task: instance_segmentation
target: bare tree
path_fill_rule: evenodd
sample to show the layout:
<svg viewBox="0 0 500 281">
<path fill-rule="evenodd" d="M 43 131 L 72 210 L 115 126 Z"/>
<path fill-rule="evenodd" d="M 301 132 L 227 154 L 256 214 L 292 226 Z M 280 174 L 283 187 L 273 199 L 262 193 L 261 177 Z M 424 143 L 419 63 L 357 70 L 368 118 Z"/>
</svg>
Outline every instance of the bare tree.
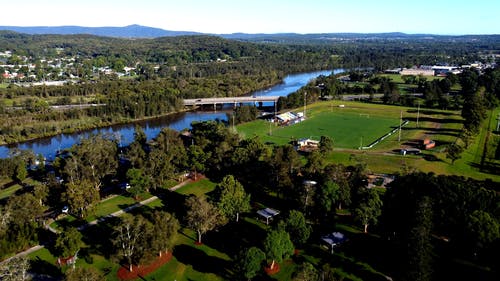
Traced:
<svg viewBox="0 0 500 281">
<path fill-rule="evenodd" d="M 29 261 L 27 257 L 16 257 L 7 261 L 0 265 L 0 280 L 7 281 L 23 281 L 31 279 L 28 273 L 30 266 Z"/>
<path fill-rule="evenodd" d="M 189 197 L 186 202 L 186 205 L 188 209 L 186 220 L 189 226 L 195 230 L 198 234 L 198 243 L 202 243 L 201 242 L 202 235 L 209 231 L 214 229 L 221 223 L 224 218 L 220 214 L 217 208 L 207 201 L 205 196 L 196 197 L 196 196 Z"/>
</svg>

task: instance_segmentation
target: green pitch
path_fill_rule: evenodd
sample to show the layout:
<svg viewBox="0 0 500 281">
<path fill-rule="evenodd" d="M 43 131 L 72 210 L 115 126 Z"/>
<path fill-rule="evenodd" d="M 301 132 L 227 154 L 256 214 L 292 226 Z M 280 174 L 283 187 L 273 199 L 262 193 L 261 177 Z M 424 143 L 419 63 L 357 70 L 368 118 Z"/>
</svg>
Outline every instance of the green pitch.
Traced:
<svg viewBox="0 0 500 281">
<path fill-rule="evenodd" d="M 366 146 L 399 125 L 399 116 L 384 117 L 370 114 L 362 110 L 358 111 L 335 109 L 330 112 L 324 111 L 313 114 L 303 122 L 296 124 L 283 127 L 279 127 L 266 121 L 258 121 L 245 124 L 238 126 L 238 132 L 245 137 L 259 136 L 263 142 L 270 142 L 278 144 L 282 144 L 289 143 L 292 139 L 309 138 L 319 140 L 321 136 L 328 136 L 333 140 L 335 148 L 347 148 L 352 149 L 357 148 L 361 145 Z"/>
</svg>

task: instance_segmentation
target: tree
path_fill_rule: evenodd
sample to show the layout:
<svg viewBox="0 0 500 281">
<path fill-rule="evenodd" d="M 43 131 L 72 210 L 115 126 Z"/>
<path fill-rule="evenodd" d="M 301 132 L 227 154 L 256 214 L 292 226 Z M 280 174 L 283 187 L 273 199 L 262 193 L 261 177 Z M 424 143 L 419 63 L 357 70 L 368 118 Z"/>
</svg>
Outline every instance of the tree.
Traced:
<svg viewBox="0 0 500 281">
<path fill-rule="evenodd" d="M 305 173 L 312 176 L 321 171 L 324 165 L 324 158 L 326 155 L 318 150 L 314 150 L 316 151 L 313 151 L 307 155 L 307 162 L 304 168 Z"/>
<path fill-rule="evenodd" d="M 30 267 L 30 263 L 28 257 L 24 256 L 25 257 L 15 257 L 4 262 L 0 264 L 0 280 L 7 281 L 24 281 L 31 280 L 30 275 L 27 273 Z"/>
<path fill-rule="evenodd" d="M 171 214 L 166 212 L 160 211 L 156 211 L 153 215 L 153 232 L 151 244 L 152 248 L 157 252 L 158 252 L 160 257 L 162 256 L 162 252 L 168 253 L 174 247 L 180 225 L 178 220 Z"/>
<path fill-rule="evenodd" d="M 319 190 L 317 202 L 320 207 L 320 212 L 327 216 L 335 213 L 336 208 L 336 204 L 340 204 L 340 193 L 341 191 L 339 185 L 332 181 L 327 181 Z"/>
<path fill-rule="evenodd" d="M 38 200 L 30 193 L 25 193 L 21 195 L 9 197 L 7 204 L 7 209 L 10 214 L 10 222 L 18 225 L 29 224 L 36 221 L 37 218 L 43 214 L 44 208 L 40 205 Z"/>
<path fill-rule="evenodd" d="M 58 236 L 55 243 L 55 248 L 58 256 L 67 257 L 74 256 L 77 251 L 83 246 L 82 238 L 82 234 L 74 227 L 70 227 L 61 232 Z"/>
<path fill-rule="evenodd" d="M 262 263 L 265 258 L 265 253 L 260 249 L 256 247 L 252 247 L 245 250 L 241 251 L 238 255 L 235 260 L 237 263 L 236 270 L 240 276 L 244 276 L 248 280 L 250 280 L 256 276 L 258 272 L 262 269 Z"/>
<path fill-rule="evenodd" d="M 336 189 L 334 186 L 326 186 L 332 184 L 328 183 L 331 181 L 332 183 L 337 184 L 339 188 L 338 193 L 338 200 L 336 201 L 338 204 L 338 209 L 341 210 L 343 204 L 347 205 L 351 203 L 351 192 L 348 175 L 350 174 L 343 165 L 339 164 L 337 165 L 333 164 L 325 166 L 324 173 L 327 177 L 326 182 L 320 191 L 320 195 L 323 188 L 326 188 L 326 191 L 330 190 L 329 194 L 331 194 L 331 199 L 335 199 Z M 323 194 L 326 195 L 327 191 Z"/>
<path fill-rule="evenodd" d="M 65 274 L 65 281 L 102 281 L 106 280 L 104 276 L 96 269 L 92 267 L 76 267 L 78 268 L 73 268 L 66 271 Z"/>
<path fill-rule="evenodd" d="M 217 200 L 217 206 L 221 214 L 227 217 L 235 217 L 237 223 L 239 220 L 239 214 L 242 212 L 246 212 L 250 210 L 250 195 L 246 193 L 243 187 L 232 175 L 227 175 L 229 176 L 224 177 L 220 183 L 216 186 Z"/>
<path fill-rule="evenodd" d="M 144 219 L 140 216 L 133 217 L 129 216 L 124 216 L 119 224 L 115 228 L 115 240 L 113 241 L 117 248 L 119 253 L 126 259 L 129 266 L 129 270 L 131 273 L 133 269 L 132 264 L 137 260 L 137 256 L 140 256 L 140 250 L 141 239 L 146 239 L 145 232 L 145 223 Z"/>
<path fill-rule="evenodd" d="M 20 160 L 17 165 L 16 167 L 15 174 L 15 180 L 21 182 L 27 178 L 28 172 L 26 168 L 26 165 L 24 161 Z"/>
<path fill-rule="evenodd" d="M 453 164 L 456 160 L 461 158 L 461 154 L 463 151 L 464 150 L 463 147 L 455 143 L 452 143 L 448 145 L 447 149 L 446 158 L 451 159 L 452 163 L 451 161 L 452 166 Z"/>
<path fill-rule="evenodd" d="M 319 278 L 319 274 L 315 267 L 311 263 L 307 262 L 303 262 L 297 269 L 294 273 L 292 277 L 292 281 L 316 281 L 320 280 Z"/>
<path fill-rule="evenodd" d="M 187 213 L 186 218 L 187 224 L 197 232 L 198 236 L 198 243 L 202 243 L 202 235 L 211 230 L 215 228 L 224 221 L 223 220 L 217 208 L 207 201 L 205 196 L 190 196 L 186 201 Z"/>
<path fill-rule="evenodd" d="M 372 189 L 363 188 L 361 192 L 361 197 L 360 202 L 354 210 L 355 217 L 363 224 L 364 228 L 364 233 L 367 233 L 369 223 L 370 224 L 376 224 L 377 220 L 381 213 L 382 202 L 376 190 Z"/>
<path fill-rule="evenodd" d="M 100 200 L 100 196 L 99 192 L 93 185 L 89 180 L 78 180 L 76 181 L 67 183 L 66 187 L 66 191 L 64 192 L 63 196 L 67 202 L 70 211 L 81 218 L 85 218 L 94 211 L 95 206 Z"/>
<path fill-rule="evenodd" d="M 189 169 L 193 172 L 195 181 L 197 178 L 197 174 L 198 172 L 202 172 L 202 174 L 205 170 L 205 164 L 207 160 L 211 155 L 211 153 L 209 152 L 205 152 L 200 146 L 196 145 L 191 145 L 188 149 L 188 165 Z"/>
<path fill-rule="evenodd" d="M 88 179 L 94 185 L 97 190 L 99 190 L 101 186 L 103 178 L 108 175 L 114 174 L 118 165 L 117 154 L 117 144 L 113 141 L 108 139 L 101 135 L 96 135 L 86 139 L 82 140 L 80 144 L 72 148 L 73 152 L 68 160 L 72 160 L 76 163 L 77 175 L 80 177 L 72 177 L 76 180 Z"/>
<path fill-rule="evenodd" d="M 279 223 L 278 228 L 285 231 L 289 234 L 291 241 L 296 245 L 304 245 L 307 241 L 309 237 L 312 230 L 311 226 L 308 225 L 304 216 L 304 214 L 299 211 L 295 210 L 291 210 L 287 218 Z"/>
<path fill-rule="evenodd" d="M 294 246 L 291 240 L 289 235 L 286 231 L 282 230 L 271 230 L 264 241 L 264 247 L 267 259 L 271 260 L 270 270 L 273 270 L 276 262 L 281 262 L 283 259 L 288 257 L 293 254 L 294 250 Z"/>
<path fill-rule="evenodd" d="M 487 212 L 480 210 L 475 210 L 468 218 L 467 227 L 469 239 L 475 243 L 474 247 L 476 250 L 480 250 L 492 242 L 500 237 L 500 225 L 496 219 L 491 215 Z"/>
<path fill-rule="evenodd" d="M 431 275 L 432 271 L 431 267 L 432 257 L 432 245 L 431 241 L 432 225 L 432 208 L 431 199 L 426 196 L 421 199 L 417 204 L 417 208 L 415 216 L 415 223 L 413 227 L 410 231 L 408 242 L 408 255 L 409 259 L 408 261 L 407 280 L 424 281 L 431 280 Z"/>
<path fill-rule="evenodd" d="M 330 137 L 326 136 L 321 136 L 320 139 L 319 148 L 321 153 L 324 154 L 331 153 L 329 152 L 333 151 L 333 145 L 334 147 L 333 141 Z"/>
<path fill-rule="evenodd" d="M 149 178 L 145 176 L 143 170 L 139 169 L 132 168 L 127 171 L 126 176 L 129 182 L 131 187 L 130 186 L 129 192 L 135 197 L 133 198 L 137 198 L 139 194 L 149 190 L 150 183 Z"/>
</svg>

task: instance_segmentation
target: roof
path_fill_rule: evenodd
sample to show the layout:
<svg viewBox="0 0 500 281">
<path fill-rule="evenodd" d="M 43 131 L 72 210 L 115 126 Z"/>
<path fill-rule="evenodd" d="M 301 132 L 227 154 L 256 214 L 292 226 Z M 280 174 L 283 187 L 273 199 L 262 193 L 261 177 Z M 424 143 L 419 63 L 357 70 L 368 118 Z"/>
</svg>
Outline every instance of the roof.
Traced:
<svg viewBox="0 0 500 281">
<path fill-rule="evenodd" d="M 346 241 L 347 239 L 343 233 L 338 232 L 334 232 L 332 233 L 331 233 L 322 237 L 321 239 L 328 244 L 332 246 L 338 245 Z"/>
<path fill-rule="evenodd" d="M 257 211 L 257 213 L 265 218 L 271 218 L 279 214 L 280 212 L 277 210 L 275 210 L 270 208 L 267 208 Z"/>
</svg>

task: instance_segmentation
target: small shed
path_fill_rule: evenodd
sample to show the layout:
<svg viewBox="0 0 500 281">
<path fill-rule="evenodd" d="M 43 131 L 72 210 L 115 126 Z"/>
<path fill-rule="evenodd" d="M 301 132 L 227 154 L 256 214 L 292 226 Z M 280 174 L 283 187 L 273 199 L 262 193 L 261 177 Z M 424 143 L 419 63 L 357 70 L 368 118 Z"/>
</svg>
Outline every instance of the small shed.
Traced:
<svg viewBox="0 0 500 281">
<path fill-rule="evenodd" d="M 269 208 L 264 208 L 266 209 L 262 209 L 258 211 L 257 210 L 257 214 L 266 219 L 266 225 L 270 224 L 269 223 L 269 220 L 272 220 L 274 216 L 278 215 L 280 212 L 277 210 L 276 210 Z"/>
<path fill-rule="evenodd" d="M 343 243 L 347 241 L 347 239 L 345 235 L 343 233 L 339 232 L 334 232 L 332 233 L 331 233 L 322 237 L 322 241 L 328 245 L 331 251 L 331 253 L 333 253 L 333 249 Z"/>
</svg>

